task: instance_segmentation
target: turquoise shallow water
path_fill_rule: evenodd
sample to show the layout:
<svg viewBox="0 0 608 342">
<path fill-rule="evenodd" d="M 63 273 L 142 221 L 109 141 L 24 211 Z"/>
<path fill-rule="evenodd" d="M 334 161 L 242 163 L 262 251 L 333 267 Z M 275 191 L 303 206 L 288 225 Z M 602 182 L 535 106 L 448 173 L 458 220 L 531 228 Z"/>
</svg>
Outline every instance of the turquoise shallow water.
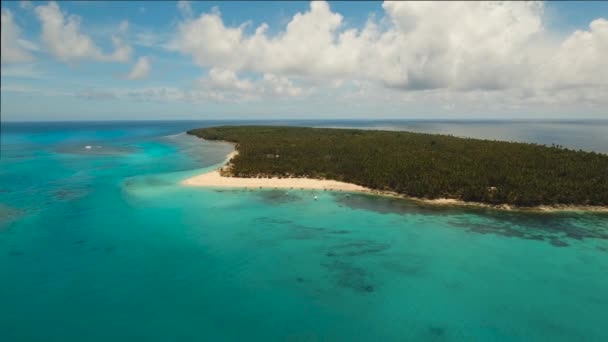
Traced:
<svg viewBox="0 0 608 342">
<path fill-rule="evenodd" d="M 403 200 L 353 194 L 312 191 L 241 190 L 186 188 L 179 185 L 179 180 L 220 163 L 231 149 L 229 144 L 207 143 L 178 133 L 203 124 L 185 122 L 136 124 L 57 124 L 51 128 L 32 125 L 4 128 L 0 164 L 0 340 L 5 341 L 190 341 L 194 340 L 363 341 L 427 340 L 432 341 L 608 341 L 608 215 L 586 213 L 554 214 L 526 214 L 423 206 Z"/>
</svg>

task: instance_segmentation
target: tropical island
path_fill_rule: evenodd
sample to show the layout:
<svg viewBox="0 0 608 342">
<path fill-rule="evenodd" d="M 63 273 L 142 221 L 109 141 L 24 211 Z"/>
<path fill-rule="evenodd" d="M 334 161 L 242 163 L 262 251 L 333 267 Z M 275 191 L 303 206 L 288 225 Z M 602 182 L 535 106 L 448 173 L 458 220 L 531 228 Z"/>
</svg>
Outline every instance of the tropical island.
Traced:
<svg viewBox="0 0 608 342">
<path fill-rule="evenodd" d="M 557 206 L 608 207 L 608 156 L 601 153 L 571 150 L 558 145 L 550 146 L 526 143 L 473 139 L 445 135 L 390 131 L 270 126 L 222 126 L 189 130 L 189 134 L 208 140 L 235 142 L 236 152 L 229 157 L 229 164 L 216 172 L 215 177 L 236 177 L 235 185 L 268 187 L 272 185 L 283 187 L 290 184 L 294 187 L 378 192 L 437 201 L 459 201 L 497 206 L 537 207 L 542 206 Z M 299 183 L 280 182 L 287 179 L 299 180 Z M 197 185 L 195 181 L 190 181 L 190 185 Z"/>
</svg>

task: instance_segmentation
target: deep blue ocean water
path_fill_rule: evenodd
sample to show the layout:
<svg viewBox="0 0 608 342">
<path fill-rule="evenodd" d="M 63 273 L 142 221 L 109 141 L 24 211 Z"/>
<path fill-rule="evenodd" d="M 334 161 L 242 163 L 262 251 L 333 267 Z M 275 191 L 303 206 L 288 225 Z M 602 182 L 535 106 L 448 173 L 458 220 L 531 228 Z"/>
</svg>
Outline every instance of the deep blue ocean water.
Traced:
<svg viewBox="0 0 608 342">
<path fill-rule="evenodd" d="M 321 191 L 235 190 L 180 187 L 179 180 L 217 166 L 233 148 L 228 144 L 207 142 L 182 134 L 185 130 L 224 122 L 113 122 L 103 123 L 2 123 L 0 166 L 0 341 L 406 341 L 608 341 L 608 214 L 579 213 L 541 214 L 426 206 L 399 199 Z M 295 121 L 275 124 L 397 129 L 563 145 L 572 148 L 608 152 L 608 122 L 557 122 Z"/>
</svg>

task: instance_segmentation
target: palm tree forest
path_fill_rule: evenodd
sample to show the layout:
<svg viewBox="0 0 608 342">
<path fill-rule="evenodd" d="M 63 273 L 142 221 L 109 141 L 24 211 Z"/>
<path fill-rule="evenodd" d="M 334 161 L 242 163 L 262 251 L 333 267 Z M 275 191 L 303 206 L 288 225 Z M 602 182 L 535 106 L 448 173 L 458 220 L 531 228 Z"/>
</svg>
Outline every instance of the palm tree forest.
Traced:
<svg viewBox="0 0 608 342">
<path fill-rule="evenodd" d="M 527 207 L 543 205 L 583 205 L 608 206 L 608 155 L 565 148 L 561 146 L 548 146 L 536 144 L 475 139 L 433 134 L 371 130 L 268 126 L 221 126 L 189 130 L 188 133 L 204 139 L 234 142 L 239 153 L 231 160 L 230 175 L 238 177 L 304 177 L 337 180 L 356 184 L 381 191 L 389 191 L 408 196 L 431 199 L 448 198 L 498 205 L 505 204 Z"/>
</svg>

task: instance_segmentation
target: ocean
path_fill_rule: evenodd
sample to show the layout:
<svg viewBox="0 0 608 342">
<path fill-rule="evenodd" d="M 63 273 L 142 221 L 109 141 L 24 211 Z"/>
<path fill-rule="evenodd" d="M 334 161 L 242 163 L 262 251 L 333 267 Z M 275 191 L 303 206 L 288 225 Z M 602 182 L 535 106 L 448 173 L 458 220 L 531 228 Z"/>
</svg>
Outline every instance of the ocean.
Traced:
<svg viewBox="0 0 608 342">
<path fill-rule="evenodd" d="M 527 213 L 424 205 L 401 199 L 326 191 L 205 189 L 180 186 L 181 179 L 216 168 L 233 148 L 229 144 L 203 141 L 184 134 L 186 129 L 223 124 L 259 123 L 403 130 L 559 145 L 608 154 L 608 121 L 504 121 L 229 121 L 2 123 L 0 166 L 0 341 L 407 341 L 608 341 L 608 215 L 596 213 Z"/>
</svg>

